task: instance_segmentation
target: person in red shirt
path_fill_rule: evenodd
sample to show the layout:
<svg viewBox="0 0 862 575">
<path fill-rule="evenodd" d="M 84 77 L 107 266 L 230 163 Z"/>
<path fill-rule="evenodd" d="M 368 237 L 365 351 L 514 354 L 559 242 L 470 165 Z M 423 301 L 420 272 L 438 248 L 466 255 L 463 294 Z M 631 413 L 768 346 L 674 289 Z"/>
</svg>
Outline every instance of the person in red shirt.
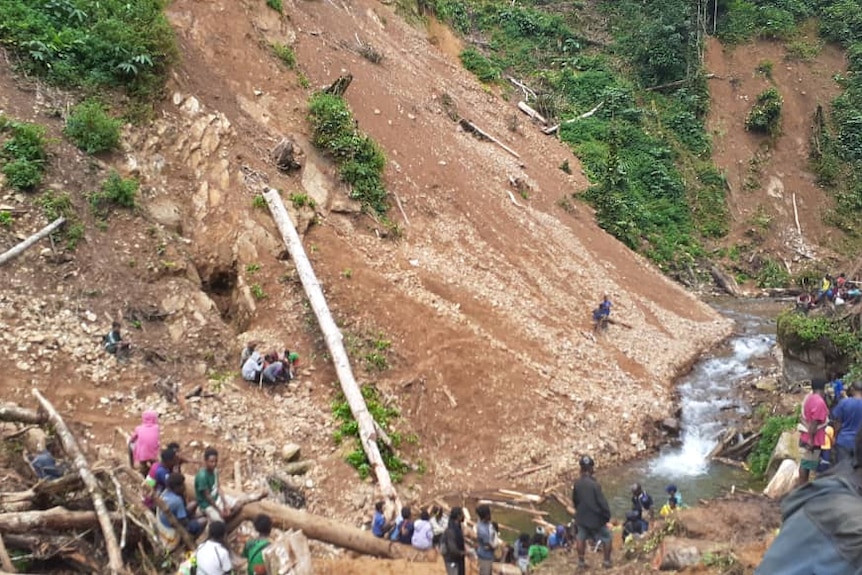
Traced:
<svg viewBox="0 0 862 575">
<path fill-rule="evenodd" d="M 821 450 L 826 438 L 826 428 L 829 417 L 829 411 L 825 399 L 825 380 L 819 379 L 813 379 L 811 383 L 812 392 L 806 396 L 803 402 L 798 429 L 800 436 L 799 442 L 801 459 L 798 480 L 798 487 L 809 482 L 810 471 L 815 471 L 819 463 Z"/>
</svg>

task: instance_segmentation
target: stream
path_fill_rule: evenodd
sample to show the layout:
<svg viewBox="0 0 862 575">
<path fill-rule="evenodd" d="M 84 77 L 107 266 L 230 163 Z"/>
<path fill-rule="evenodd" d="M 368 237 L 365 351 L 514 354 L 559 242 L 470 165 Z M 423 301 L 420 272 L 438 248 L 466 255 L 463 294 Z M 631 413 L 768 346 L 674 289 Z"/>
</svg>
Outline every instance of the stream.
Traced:
<svg viewBox="0 0 862 575">
<path fill-rule="evenodd" d="M 620 519 L 630 507 L 630 485 L 638 481 L 654 499 L 657 511 L 666 500 L 665 486 L 675 483 L 686 505 L 696 505 L 698 499 L 712 498 L 727 492 L 734 486 L 738 488 L 757 487 L 749 474 L 742 469 L 707 460 L 707 456 L 717 443 L 717 436 L 727 427 L 749 413 L 750 409 L 738 392 L 738 384 L 758 374 L 761 369 L 752 364 L 752 360 L 768 356 L 775 342 L 775 317 L 788 304 L 766 299 L 736 300 L 718 298 L 707 303 L 736 322 L 735 335 L 697 361 L 690 372 L 676 381 L 681 411 L 679 443 L 663 446 L 656 455 L 613 468 L 602 468 L 600 458 L 596 470 L 596 475 L 610 504 L 614 519 Z M 532 533 L 534 527 L 529 516 L 510 511 L 494 508 L 494 516 L 498 521 Z M 539 507 L 549 513 L 548 520 L 554 523 L 565 523 L 570 519 L 559 505 L 550 500 Z M 472 508 L 476 502 L 468 500 L 464 503 Z"/>
</svg>

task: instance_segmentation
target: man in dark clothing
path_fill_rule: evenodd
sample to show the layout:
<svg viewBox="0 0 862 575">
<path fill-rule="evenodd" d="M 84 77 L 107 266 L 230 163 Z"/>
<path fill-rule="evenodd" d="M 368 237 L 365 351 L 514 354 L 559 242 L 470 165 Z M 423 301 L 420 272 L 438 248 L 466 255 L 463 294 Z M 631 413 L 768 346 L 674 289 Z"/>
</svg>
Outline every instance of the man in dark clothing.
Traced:
<svg viewBox="0 0 862 575">
<path fill-rule="evenodd" d="M 607 568 L 611 566 L 612 536 L 607 524 L 611 516 L 609 505 L 600 486 L 593 476 L 594 470 L 594 462 L 591 457 L 586 455 L 580 458 L 580 478 L 574 483 L 572 498 L 576 513 L 575 520 L 577 527 L 577 539 L 578 567 L 582 569 L 588 568 L 585 560 L 586 540 L 600 540 L 603 545 L 604 560 L 602 565 Z"/>
<path fill-rule="evenodd" d="M 781 503 L 783 523 L 779 534 L 767 551 L 754 575 L 810 575 L 814 573 L 826 575 L 862 575 L 862 457 L 839 464 L 834 473 L 827 474 L 793 491 Z M 855 437 L 855 450 L 857 454 L 862 453 L 862 432 Z"/>
<path fill-rule="evenodd" d="M 641 523 L 641 528 L 640 533 L 646 532 L 649 527 L 649 520 L 651 520 L 653 515 L 653 499 L 648 493 L 644 491 L 642 487 L 639 483 L 634 483 L 631 488 L 632 496 L 632 511 L 636 512 L 638 519 Z"/>
<path fill-rule="evenodd" d="M 447 575 L 465 575 L 466 571 L 465 563 L 466 551 L 462 525 L 465 517 L 463 511 L 460 507 L 453 507 L 450 513 L 448 525 L 442 536 L 441 545 L 442 553 L 446 569 Z"/>
</svg>

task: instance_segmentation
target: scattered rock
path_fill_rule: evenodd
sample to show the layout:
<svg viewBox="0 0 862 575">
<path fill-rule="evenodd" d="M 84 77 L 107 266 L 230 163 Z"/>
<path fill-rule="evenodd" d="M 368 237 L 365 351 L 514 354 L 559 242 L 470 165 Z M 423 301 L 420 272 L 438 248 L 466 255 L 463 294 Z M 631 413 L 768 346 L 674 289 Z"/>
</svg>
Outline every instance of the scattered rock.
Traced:
<svg viewBox="0 0 862 575">
<path fill-rule="evenodd" d="M 281 456 L 285 462 L 290 462 L 297 461 L 300 457 L 300 453 L 301 447 L 294 443 L 287 443 L 282 447 Z"/>
<path fill-rule="evenodd" d="M 302 148 L 295 143 L 291 138 L 284 137 L 272 151 L 272 157 L 275 162 L 278 169 L 284 172 L 291 172 L 301 169 L 304 164 L 305 156 Z"/>
<path fill-rule="evenodd" d="M 772 499 L 779 499 L 792 490 L 796 482 L 798 475 L 798 466 L 796 461 L 791 459 L 785 459 L 780 464 L 775 474 L 770 480 L 763 492 L 766 496 Z"/>
<path fill-rule="evenodd" d="M 667 418 L 661 421 L 661 427 L 666 431 L 673 434 L 678 434 L 680 430 L 680 423 L 679 419 L 675 418 Z"/>
</svg>

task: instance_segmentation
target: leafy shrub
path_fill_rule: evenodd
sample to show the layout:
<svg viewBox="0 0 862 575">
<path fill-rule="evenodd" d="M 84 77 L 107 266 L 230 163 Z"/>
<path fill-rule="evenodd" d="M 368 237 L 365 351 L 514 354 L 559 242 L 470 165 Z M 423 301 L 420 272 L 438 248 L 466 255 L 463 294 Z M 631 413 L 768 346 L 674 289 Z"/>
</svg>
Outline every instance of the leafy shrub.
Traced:
<svg viewBox="0 0 862 575">
<path fill-rule="evenodd" d="M 759 288 L 779 288 L 788 286 L 791 279 L 790 274 L 783 264 L 773 259 L 766 259 L 758 272 L 756 278 L 756 283 Z"/>
<path fill-rule="evenodd" d="M 776 88 L 770 87 L 757 96 L 756 102 L 747 116 L 745 122 L 745 126 L 747 130 L 775 135 L 780 131 L 780 123 L 783 100 Z"/>
<path fill-rule="evenodd" d="M 487 83 L 499 79 L 500 75 L 500 71 L 490 60 L 473 48 L 468 48 L 460 53 L 460 59 L 465 68 L 476 76 L 481 81 Z"/>
<path fill-rule="evenodd" d="M 280 13 L 284 12 L 283 11 L 283 7 L 282 0 L 266 0 L 266 5 L 270 8 Z"/>
<path fill-rule="evenodd" d="M 44 2 L 18 1 L 0 1 L 0 39 L 18 53 L 22 67 L 29 72 L 39 74 L 56 84 L 76 86 L 113 86 L 127 88 L 133 95 L 148 96 L 159 90 L 164 81 L 166 68 L 177 57 L 173 32 L 162 10 L 164 5 L 163 0 L 137 0 L 133 2 L 122 0 L 48 0 Z"/>
<path fill-rule="evenodd" d="M 296 59 L 295 52 L 291 46 L 277 42 L 270 45 L 273 52 L 288 68 L 293 69 L 296 65 Z"/>
<path fill-rule="evenodd" d="M 112 206 L 116 206 L 124 208 L 133 208 L 135 205 L 137 192 L 140 184 L 134 179 L 124 179 L 116 171 L 112 171 L 102 184 L 100 191 L 91 195 L 90 200 L 93 210 L 102 216 L 106 216 Z"/>
<path fill-rule="evenodd" d="M 14 220 L 12 214 L 8 211 L 0 211 L 0 226 L 7 228 L 11 227 Z"/>
<path fill-rule="evenodd" d="M 0 130 L 11 134 L 0 149 L 0 163 L 8 184 L 15 189 L 23 191 L 29 191 L 37 187 L 42 181 L 47 160 L 45 130 L 42 126 L 32 124 L 10 121 L 0 115 Z"/>
<path fill-rule="evenodd" d="M 94 154 L 115 149 L 119 144 L 122 121 L 111 117 L 101 103 L 92 99 L 88 99 L 75 106 L 67 120 L 63 133 L 79 148 L 89 154 Z"/>
<path fill-rule="evenodd" d="M 66 217 L 66 223 L 55 235 L 66 239 L 66 248 L 73 251 L 84 236 L 85 228 L 83 223 L 79 219 L 68 193 L 55 192 L 49 189 L 41 195 L 36 202 L 41 208 L 43 214 L 50 222 L 62 217 Z"/>
<path fill-rule="evenodd" d="M 337 162 L 341 179 L 351 185 L 351 197 L 360 201 L 365 208 L 369 208 L 381 215 L 385 215 L 389 208 L 386 191 L 383 184 L 382 176 L 385 165 L 385 157 L 379 146 L 370 138 L 357 129 L 353 116 L 343 98 L 323 93 L 317 93 L 309 99 L 309 119 L 312 125 L 313 133 L 312 140 L 315 146 L 330 154 Z"/>
<path fill-rule="evenodd" d="M 763 478 L 767 470 L 767 466 L 773 451 L 782 433 L 785 431 L 793 429 L 798 423 L 798 415 L 790 415 L 788 416 L 778 416 L 768 417 L 765 421 L 760 431 L 761 436 L 748 458 L 748 463 L 750 471 L 756 478 Z"/>
<path fill-rule="evenodd" d="M 776 324 L 777 337 L 779 344 L 790 349 L 799 350 L 804 350 L 814 345 L 824 346 L 830 346 L 835 354 L 846 357 L 850 363 L 858 362 L 862 357 L 862 335 L 854 330 L 847 319 L 840 319 L 818 315 L 804 315 L 790 311 L 779 314 Z"/>
</svg>

